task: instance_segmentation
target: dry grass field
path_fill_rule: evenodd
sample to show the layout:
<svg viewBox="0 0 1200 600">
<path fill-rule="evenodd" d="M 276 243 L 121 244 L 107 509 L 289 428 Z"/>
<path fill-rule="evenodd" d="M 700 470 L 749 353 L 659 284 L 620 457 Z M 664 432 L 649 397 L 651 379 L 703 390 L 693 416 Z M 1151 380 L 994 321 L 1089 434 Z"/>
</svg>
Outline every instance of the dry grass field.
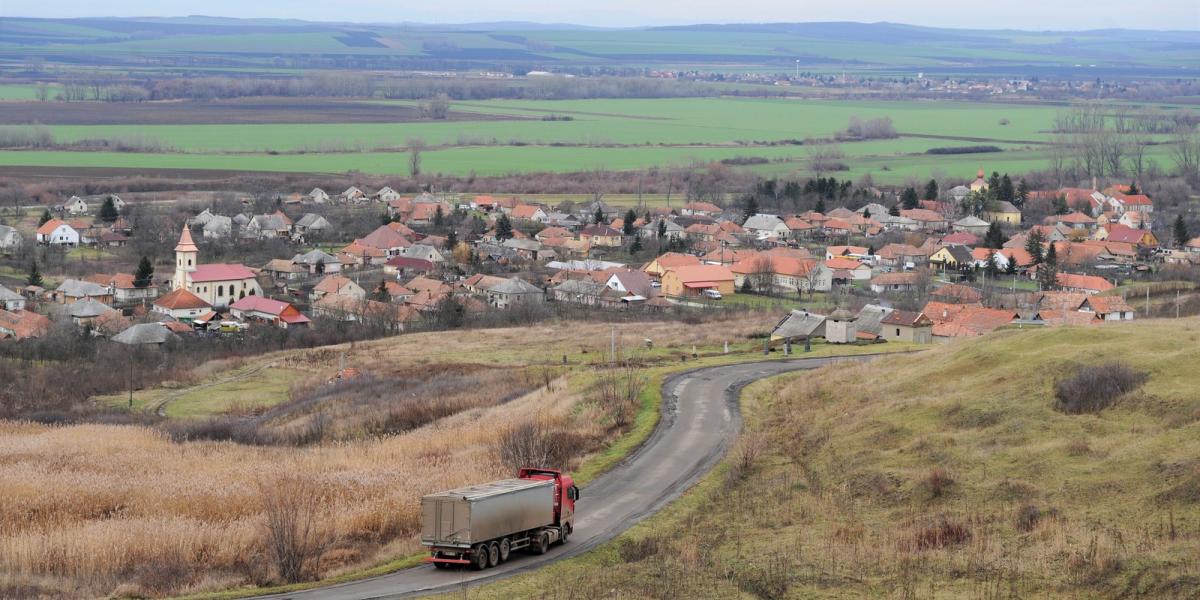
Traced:
<svg viewBox="0 0 1200 600">
<path fill-rule="evenodd" d="M 314 525 L 312 558 L 304 563 L 301 578 L 332 576 L 417 552 L 418 504 L 421 494 L 508 475 L 499 447 L 507 431 L 529 423 L 575 446 L 561 458 L 569 468 L 578 466 L 587 453 L 599 451 L 630 425 L 628 408 L 606 405 L 595 389 L 596 363 L 604 363 L 614 330 L 624 355 L 646 365 L 678 363 L 680 354 L 716 354 L 725 340 L 744 353 L 753 345 L 746 336 L 768 330 L 777 315 L 744 313 L 737 320 L 698 323 L 659 322 L 616 325 L 557 323 L 542 327 L 447 332 L 402 336 L 368 343 L 273 354 L 258 359 L 311 375 L 296 379 L 285 411 L 241 415 L 232 400 L 215 395 L 211 400 L 218 418 L 266 419 L 263 429 L 277 432 L 308 425 L 321 413 L 323 435 L 316 438 L 256 438 L 254 443 L 203 440 L 179 441 L 177 426 L 199 423 L 200 407 L 192 406 L 187 419 L 171 420 L 161 426 L 45 425 L 0 421 L 0 597 L 167 596 L 283 581 L 269 542 L 271 509 L 283 492 L 311 501 L 303 507 Z M 378 387 L 364 386 L 359 397 L 324 383 L 344 362 L 376 381 L 392 381 L 413 397 L 373 403 Z M 434 407 L 408 420 L 410 407 Z M 378 416 L 391 427 L 380 429 L 371 416 Z M 216 376 L 212 367 L 201 366 L 203 376 Z M 654 340 L 654 349 L 644 349 L 645 338 Z M 474 382 L 477 394 L 462 391 Z"/>
<path fill-rule="evenodd" d="M 916 354 L 780 377 L 752 385 L 742 397 L 748 430 L 722 467 L 671 507 L 596 552 L 473 593 L 478 598 L 744 599 L 749 598 L 912 598 L 997 600 L 1013 598 L 1198 598 L 1200 585 L 1200 401 L 1197 396 L 1199 319 L 1140 321 L 1116 326 L 1001 332 Z M 1123 393 L 1105 394 L 1109 381 L 1096 373 L 1133 373 Z M 1111 405 L 1087 407 L 1102 398 Z"/>
</svg>

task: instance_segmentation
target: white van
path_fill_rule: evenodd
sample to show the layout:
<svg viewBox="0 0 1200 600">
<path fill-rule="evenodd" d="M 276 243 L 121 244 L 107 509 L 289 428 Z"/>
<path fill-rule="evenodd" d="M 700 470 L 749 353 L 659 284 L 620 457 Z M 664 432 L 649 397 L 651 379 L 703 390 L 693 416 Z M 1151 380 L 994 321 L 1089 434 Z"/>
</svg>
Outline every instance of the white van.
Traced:
<svg viewBox="0 0 1200 600">
<path fill-rule="evenodd" d="M 718 290 L 712 289 L 706 289 L 702 292 L 705 297 L 714 300 L 722 300 L 722 295 Z"/>
</svg>

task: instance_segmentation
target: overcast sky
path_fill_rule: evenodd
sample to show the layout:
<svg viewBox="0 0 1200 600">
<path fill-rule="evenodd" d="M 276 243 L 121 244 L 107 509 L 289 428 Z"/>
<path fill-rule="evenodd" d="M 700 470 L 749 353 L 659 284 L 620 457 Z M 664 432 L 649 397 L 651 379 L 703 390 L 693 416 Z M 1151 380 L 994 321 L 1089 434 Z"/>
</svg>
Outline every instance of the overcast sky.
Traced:
<svg viewBox="0 0 1200 600">
<path fill-rule="evenodd" d="M 72 17 L 95 16 L 177 16 L 198 14 L 235 17 L 277 17 L 327 21 L 452 23 L 514 20 L 544 22 L 564 22 L 601 26 L 632 26 L 721 22 L 884 21 L 946 27 L 1074 30 L 1117 27 L 1127 28 L 1200 30 L 1200 0 L 1008 0 L 1003 2 L 952 0 L 855 0 L 838 2 L 805 0 L 454 0 L 439 2 L 403 0 L 33 0 L 0 0 L 0 16 Z"/>
</svg>

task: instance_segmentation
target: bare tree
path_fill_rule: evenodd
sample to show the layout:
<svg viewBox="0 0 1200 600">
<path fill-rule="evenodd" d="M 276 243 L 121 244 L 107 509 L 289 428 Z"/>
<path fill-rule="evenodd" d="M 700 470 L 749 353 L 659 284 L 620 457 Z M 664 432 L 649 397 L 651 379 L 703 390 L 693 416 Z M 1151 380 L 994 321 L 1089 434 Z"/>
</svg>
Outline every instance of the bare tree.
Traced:
<svg viewBox="0 0 1200 600">
<path fill-rule="evenodd" d="M 828 145 L 824 146 L 816 146 L 809 153 L 810 169 L 818 176 L 830 171 L 842 171 L 848 168 L 844 161 L 845 154 L 840 147 L 835 145 Z"/>
<path fill-rule="evenodd" d="M 409 138 L 406 143 L 409 156 L 408 157 L 410 177 L 417 178 L 421 173 L 421 163 L 422 153 L 426 146 L 425 141 L 421 138 Z"/>
<path fill-rule="evenodd" d="M 1180 130 L 1177 134 L 1175 142 L 1172 146 L 1172 156 L 1175 162 L 1179 174 L 1190 182 L 1195 183 L 1200 177 L 1200 134 L 1193 130 L 1189 131 Z"/>
<path fill-rule="evenodd" d="M 264 482 L 258 487 L 265 519 L 264 534 L 266 546 L 282 579 L 290 584 L 318 576 L 318 559 L 331 543 L 331 537 L 320 527 L 324 501 L 321 490 L 310 482 L 294 476 L 289 476 L 269 483 Z"/>
</svg>

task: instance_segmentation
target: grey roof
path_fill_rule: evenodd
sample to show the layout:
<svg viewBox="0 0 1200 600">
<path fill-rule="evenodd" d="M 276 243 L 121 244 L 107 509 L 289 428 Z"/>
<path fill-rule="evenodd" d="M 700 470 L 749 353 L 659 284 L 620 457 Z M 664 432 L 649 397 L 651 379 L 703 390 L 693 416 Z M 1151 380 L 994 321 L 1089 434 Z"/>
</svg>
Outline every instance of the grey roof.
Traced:
<svg viewBox="0 0 1200 600">
<path fill-rule="evenodd" d="M 918 223 L 914 219 L 902 216 L 894 216 L 887 213 L 878 214 L 872 213 L 871 218 L 884 225 L 909 225 L 914 226 Z"/>
<path fill-rule="evenodd" d="M 528 250 L 533 251 L 541 249 L 542 244 L 535 240 L 511 238 L 504 241 L 501 245 L 505 247 L 522 250 Z"/>
<path fill-rule="evenodd" d="M 825 316 L 798 310 L 792 310 L 790 314 L 780 321 L 772 331 L 772 335 L 782 337 L 823 337 L 825 330 Z"/>
<path fill-rule="evenodd" d="M 113 310 L 113 309 L 106 305 L 90 298 L 75 302 L 69 306 L 68 313 L 71 317 L 80 318 L 94 318 Z"/>
<path fill-rule="evenodd" d="M 195 226 L 206 226 L 215 215 L 207 208 L 200 213 L 190 219 L 188 224 Z"/>
<path fill-rule="evenodd" d="M 317 229 L 330 227 L 330 223 L 322 216 L 315 213 L 306 213 L 296 222 L 296 226 L 308 229 Z"/>
<path fill-rule="evenodd" d="M 644 271 L 637 270 L 615 272 L 611 277 L 616 277 L 626 291 L 630 293 L 645 297 L 650 297 L 654 291 L 649 277 Z"/>
<path fill-rule="evenodd" d="M 247 215 L 243 214 L 238 214 L 231 218 L 234 223 L 243 226 L 249 223 L 251 219 Z"/>
<path fill-rule="evenodd" d="M 966 186 L 960 185 L 952 188 L 949 192 L 951 196 L 958 197 L 964 197 L 970 193 L 970 189 Z"/>
<path fill-rule="evenodd" d="M 434 262 L 439 262 L 444 261 L 444 257 L 434 247 L 423 244 L 415 244 L 402 250 L 402 255 L 412 258 L 417 258 Z"/>
<path fill-rule="evenodd" d="M 1019 214 L 1020 210 L 1010 202 L 1002 200 L 995 202 L 994 206 L 990 206 L 988 212 L 1002 212 L 1011 213 L 1015 212 Z"/>
<path fill-rule="evenodd" d="M 959 245 L 953 245 L 945 247 L 954 259 L 956 263 L 961 264 L 973 263 L 974 257 L 970 249 L 965 246 Z"/>
<path fill-rule="evenodd" d="M 599 296 L 603 294 L 607 287 L 589 280 L 579 279 L 567 279 L 553 289 L 559 292 Z"/>
<path fill-rule="evenodd" d="M 543 290 L 521 279 L 514 277 L 505 280 L 489 288 L 490 292 L 505 294 L 542 294 Z"/>
<path fill-rule="evenodd" d="M 882 215 L 888 215 L 889 208 L 878 203 L 870 203 L 854 211 L 858 214 L 861 215 L 869 211 L 870 217 L 872 218 L 876 218 Z"/>
<path fill-rule="evenodd" d="M 215 234 L 229 234 L 232 230 L 232 218 L 220 215 L 212 215 L 203 226 L 203 232 Z"/>
<path fill-rule="evenodd" d="M 252 222 L 256 224 L 260 229 L 277 231 L 281 230 L 290 229 L 281 216 L 276 214 L 268 215 L 257 215 L 253 218 Z"/>
<path fill-rule="evenodd" d="M 294 255 L 291 263 L 298 264 L 312 265 L 321 264 L 334 264 L 338 262 L 338 258 L 320 250 L 313 250 L 307 253 Z"/>
<path fill-rule="evenodd" d="M 3 302 L 15 300 L 21 300 L 23 297 L 15 292 L 0 284 L 0 302 Z"/>
<path fill-rule="evenodd" d="M 879 335 L 881 331 L 881 322 L 895 309 L 878 305 L 868 304 L 861 309 L 858 314 L 856 319 L 858 331 L 869 333 L 875 335 Z"/>
<path fill-rule="evenodd" d="M 128 345 L 161 344 L 177 336 L 160 323 L 144 323 L 131 326 L 120 333 L 112 337 L 112 341 Z"/>
<path fill-rule="evenodd" d="M 747 219 L 742 226 L 745 229 L 769 230 L 773 230 L 779 225 L 784 223 L 778 216 L 769 214 L 756 214 Z"/>
<path fill-rule="evenodd" d="M 67 296 L 77 298 L 101 296 L 105 296 L 110 293 L 108 288 L 95 283 L 72 279 L 66 279 L 58 286 L 57 291 Z"/>
</svg>

